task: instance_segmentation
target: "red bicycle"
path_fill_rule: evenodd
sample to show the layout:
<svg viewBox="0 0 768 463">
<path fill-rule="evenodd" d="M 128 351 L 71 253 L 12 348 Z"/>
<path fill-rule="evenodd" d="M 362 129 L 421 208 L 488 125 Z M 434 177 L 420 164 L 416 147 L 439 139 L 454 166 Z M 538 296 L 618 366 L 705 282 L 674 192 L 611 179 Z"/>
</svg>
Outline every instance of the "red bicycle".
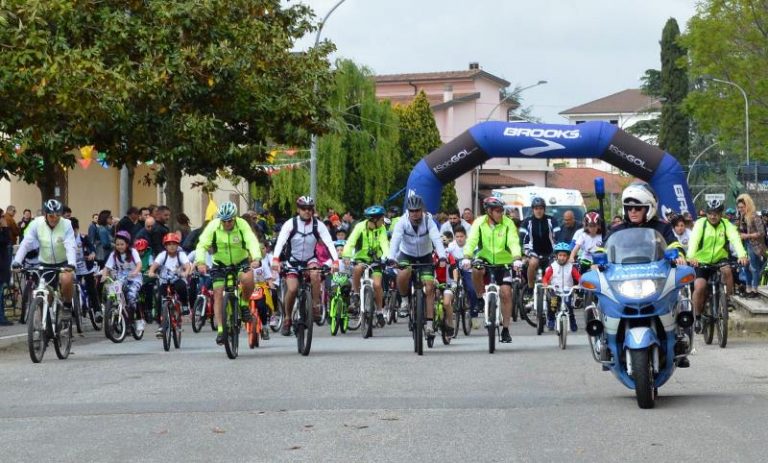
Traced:
<svg viewBox="0 0 768 463">
<path fill-rule="evenodd" d="M 260 307 L 264 307 L 266 303 L 264 291 L 264 287 L 257 284 L 251 295 L 249 302 L 249 308 L 251 315 L 251 320 L 246 323 L 246 330 L 248 338 L 249 347 L 252 349 L 259 346 L 260 338 L 264 329 L 260 312 Z"/>
<path fill-rule="evenodd" d="M 175 348 L 180 349 L 182 332 L 182 321 L 181 304 L 171 282 L 166 282 L 166 295 L 162 298 L 160 323 L 164 350 L 169 352 L 172 339 Z"/>
<path fill-rule="evenodd" d="M 206 320 L 210 320 L 210 326 L 213 331 L 217 330 L 214 312 L 214 301 L 213 294 L 199 274 L 195 273 L 192 278 L 198 283 L 199 291 L 193 306 L 191 314 L 191 322 L 193 331 L 196 333 L 200 332 L 202 328 L 205 324 Z"/>
</svg>

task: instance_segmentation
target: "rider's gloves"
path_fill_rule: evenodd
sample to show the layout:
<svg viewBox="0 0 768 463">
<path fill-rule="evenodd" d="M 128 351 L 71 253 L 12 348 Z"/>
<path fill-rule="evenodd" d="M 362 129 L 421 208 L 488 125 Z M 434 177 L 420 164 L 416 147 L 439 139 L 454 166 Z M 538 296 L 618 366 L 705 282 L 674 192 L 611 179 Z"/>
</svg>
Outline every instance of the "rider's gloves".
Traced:
<svg viewBox="0 0 768 463">
<path fill-rule="evenodd" d="M 22 268 L 22 264 L 21 264 L 17 262 L 13 262 L 12 265 L 12 269 L 16 270 L 20 270 Z"/>
<path fill-rule="evenodd" d="M 523 264 L 521 260 L 515 260 L 513 263 L 513 268 L 516 270 L 518 270 L 522 269 Z"/>
<path fill-rule="evenodd" d="M 466 258 L 464 259 L 463 259 L 461 263 L 462 269 L 466 270 L 470 270 L 471 268 L 471 260 Z"/>
<path fill-rule="evenodd" d="M 65 264 L 63 267 L 65 270 L 70 271 L 75 271 L 75 266 L 69 264 Z"/>
</svg>

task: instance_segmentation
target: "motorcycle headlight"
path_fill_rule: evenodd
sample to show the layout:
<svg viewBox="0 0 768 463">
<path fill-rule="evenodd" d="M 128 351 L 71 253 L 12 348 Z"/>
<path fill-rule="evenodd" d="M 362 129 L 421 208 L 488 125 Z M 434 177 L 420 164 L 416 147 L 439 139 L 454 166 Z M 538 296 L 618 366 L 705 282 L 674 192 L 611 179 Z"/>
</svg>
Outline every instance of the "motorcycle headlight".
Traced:
<svg viewBox="0 0 768 463">
<path fill-rule="evenodd" d="M 634 280 L 629 280 L 618 282 L 615 286 L 618 292 L 625 297 L 633 299 L 642 299 L 651 296 L 657 292 L 657 281 L 650 279 L 638 279 Z"/>
</svg>

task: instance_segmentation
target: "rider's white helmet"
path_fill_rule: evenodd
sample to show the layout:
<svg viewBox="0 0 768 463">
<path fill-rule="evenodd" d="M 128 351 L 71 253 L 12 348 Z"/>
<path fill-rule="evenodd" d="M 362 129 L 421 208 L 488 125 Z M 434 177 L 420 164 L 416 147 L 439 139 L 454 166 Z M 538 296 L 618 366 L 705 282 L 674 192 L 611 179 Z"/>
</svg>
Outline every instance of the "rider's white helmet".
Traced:
<svg viewBox="0 0 768 463">
<path fill-rule="evenodd" d="M 642 182 L 636 182 L 625 188 L 622 194 L 622 206 L 637 205 L 647 206 L 649 208 L 645 220 L 647 221 L 655 217 L 658 207 L 658 201 L 655 193 L 651 187 L 646 183 Z"/>
</svg>

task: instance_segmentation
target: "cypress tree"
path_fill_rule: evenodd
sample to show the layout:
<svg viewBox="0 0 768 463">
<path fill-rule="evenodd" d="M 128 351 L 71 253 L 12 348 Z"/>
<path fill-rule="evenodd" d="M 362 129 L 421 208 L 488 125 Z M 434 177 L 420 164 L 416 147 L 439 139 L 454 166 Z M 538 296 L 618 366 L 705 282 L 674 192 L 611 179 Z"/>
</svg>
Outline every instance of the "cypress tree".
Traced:
<svg viewBox="0 0 768 463">
<path fill-rule="evenodd" d="M 686 97 L 688 92 L 688 79 L 687 72 L 682 62 L 686 55 L 686 49 L 681 46 L 678 41 L 680 33 L 677 21 L 673 18 L 669 18 L 663 30 L 661 44 L 661 97 L 665 99 L 662 105 L 661 119 L 658 142 L 659 147 L 674 155 L 682 165 L 687 164 L 690 150 L 689 118 L 683 111 L 683 101 Z"/>
</svg>

